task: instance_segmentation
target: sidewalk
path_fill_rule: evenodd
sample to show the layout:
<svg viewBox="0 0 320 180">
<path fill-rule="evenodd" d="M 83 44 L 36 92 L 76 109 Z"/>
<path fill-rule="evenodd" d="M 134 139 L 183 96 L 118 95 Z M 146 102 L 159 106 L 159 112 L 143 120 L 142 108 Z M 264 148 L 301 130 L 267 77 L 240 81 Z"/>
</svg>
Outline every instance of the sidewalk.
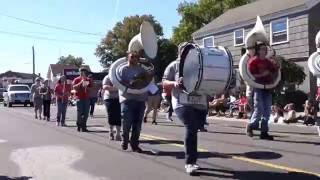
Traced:
<svg viewBox="0 0 320 180">
<path fill-rule="evenodd" d="M 230 118 L 222 116 L 219 117 L 215 116 L 208 116 L 207 118 L 208 120 L 212 120 L 229 121 L 240 122 L 247 123 L 248 121 L 248 119 L 238 119 L 234 117 L 232 118 Z M 308 127 L 305 125 L 303 125 L 301 121 L 296 122 L 298 123 L 292 123 L 288 124 L 284 123 L 276 123 L 270 122 L 270 124 L 277 125 L 295 126 L 300 127 Z M 105 111 L 105 106 L 103 105 L 96 105 L 96 108 L 100 110 L 101 111 Z M 303 112 L 297 112 L 296 115 L 298 116 L 303 115 Z M 158 115 L 163 115 L 163 117 L 165 113 L 159 111 Z M 173 116 L 176 117 L 175 113 L 173 113 Z M 316 127 L 314 126 L 308 126 L 311 127 Z"/>
</svg>

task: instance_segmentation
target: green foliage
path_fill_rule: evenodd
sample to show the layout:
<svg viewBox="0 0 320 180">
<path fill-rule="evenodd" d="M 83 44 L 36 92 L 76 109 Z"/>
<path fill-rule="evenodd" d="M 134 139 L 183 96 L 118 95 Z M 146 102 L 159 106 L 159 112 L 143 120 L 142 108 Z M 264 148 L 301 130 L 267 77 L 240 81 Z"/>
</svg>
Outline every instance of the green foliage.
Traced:
<svg viewBox="0 0 320 180">
<path fill-rule="evenodd" d="M 128 45 L 131 39 L 140 32 L 140 26 L 143 21 L 148 21 L 154 26 L 155 32 L 159 37 L 163 35 L 162 28 L 158 21 L 156 21 L 152 15 L 144 15 L 140 16 L 136 15 L 135 16 L 125 17 L 122 22 L 118 22 L 112 30 L 107 33 L 106 37 L 102 39 L 100 45 L 96 49 L 95 55 L 100 58 L 100 62 L 102 66 L 106 68 L 110 66 L 114 61 L 120 58 L 125 56 L 127 51 Z"/>
<path fill-rule="evenodd" d="M 184 2 L 180 3 L 177 9 L 178 13 L 182 18 L 178 26 L 174 27 L 174 31 L 172 39 L 175 44 L 178 44 L 185 41 L 192 41 L 192 33 L 196 31 L 205 25 L 209 23 L 214 19 L 219 16 L 227 10 L 252 2 L 252 0 L 198 0 L 197 3 Z"/>
<path fill-rule="evenodd" d="M 159 49 L 158 52 L 157 57 L 153 63 L 155 68 L 155 81 L 157 82 L 161 81 L 163 74 L 165 69 L 170 63 L 171 62 L 177 58 L 177 46 L 171 41 L 167 39 L 159 39 L 158 44 Z"/>
<path fill-rule="evenodd" d="M 297 107 L 297 108 L 301 108 L 300 106 L 301 102 L 305 101 L 307 97 L 304 93 L 296 91 L 293 90 L 296 88 L 291 88 L 303 83 L 306 77 L 303 67 L 302 67 L 291 61 L 285 59 L 281 56 L 277 56 L 276 58 L 277 64 L 278 62 L 281 66 L 281 80 L 279 84 L 274 90 L 274 102 L 284 105 L 288 103 L 295 103 Z"/>
<path fill-rule="evenodd" d="M 72 55 L 68 55 L 67 57 L 61 56 L 58 60 L 57 64 L 70 65 L 74 65 L 79 68 L 84 62 L 83 58 L 81 57 L 75 57 Z"/>
<path fill-rule="evenodd" d="M 286 84 L 292 84 L 299 85 L 303 83 L 306 77 L 306 75 L 304 72 L 304 68 L 291 61 L 285 60 L 283 57 L 279 56 L 278 55 L 277 59 L 281 64 L 281 69 L 282 81 Z"/>
</svg>

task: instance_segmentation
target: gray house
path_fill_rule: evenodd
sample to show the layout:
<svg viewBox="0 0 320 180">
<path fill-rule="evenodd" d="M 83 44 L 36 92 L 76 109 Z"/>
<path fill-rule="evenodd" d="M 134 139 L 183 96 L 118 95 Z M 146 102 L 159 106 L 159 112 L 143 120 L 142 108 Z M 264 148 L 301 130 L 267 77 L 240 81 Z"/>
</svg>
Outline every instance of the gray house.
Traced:
<svg viewBox="0 0 320 180">
<path fill-rule="evenodd" d="M 307 75 L 305 82 L 297 88 L 306 92 L 307 93 L 311 92 L 313 94 L 316 88 L 316 79 L 310 75 L 307 65 L 308 57 L 316 50 L 315 43 L 315 37 L 320 28 L 320 0 L 259 0 L 252 3 L 235 8 L 227 11 L 202 28 L 195 32 L 192 35 L 195 42 L 200 45 L 208 47 L 213 46 L 225 46 L 230 50 L 233 56 L 235 68 L 237 68 L 241 55 L 241 50 L 244 46 L 244 39 L 246 35 L 253 27 L 255 23 L 258 14 L 261 18 L 269 37 L 271 46 L 276 50 L 277 54 L 296 63 L 304 68 L 304 70 Z"/>
</svg>

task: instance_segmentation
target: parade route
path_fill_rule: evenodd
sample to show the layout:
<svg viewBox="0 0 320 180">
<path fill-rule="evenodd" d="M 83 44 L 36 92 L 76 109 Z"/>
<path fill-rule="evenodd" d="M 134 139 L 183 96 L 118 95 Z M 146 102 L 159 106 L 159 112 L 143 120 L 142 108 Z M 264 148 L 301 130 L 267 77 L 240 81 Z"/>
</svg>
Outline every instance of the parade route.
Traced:
<svg viewBox="0 0 320 180">
<path fill-rule="evenodd" d="M 7 108 L 0 106 L 0 163 L 0 179 L 12 179 L 16 178 L 35 179 L 79 179 L 173 179 L 298 179 L 320 179 L 320 139 L 314 127 L 304 127 L 291 125 L 285 126 L 271 125 L 271 134 L 275 136 L 275 141 L 263 141 L 256 136 L 251 139 L 245 135 L 245 122 L 239 121 L 221 120 L 214 118 L 209 118 L 208 132 L 199 132 L 198 149 L 200 153 L 198 163 L 202 168 L 196 176 L 191 177 L 186 174 L 184 168 L 184 148 L 183 144 L 184 128 L 176 118 L 173 122 L 169 122 L 164 119 L 164 114 L 160 113 L 158 125 L 153 125 L 149 122 L 143 125 L 140 147 L 145 151 L 140 154 L 132 152 L 130 148 L 126 152 L 120 149 L 120 142 L 109 140 L 104 109 L 98 106 L 94 117 L 88 120 L 88 133 L 80 133 L 76 131 L 75 120 L 77 110 L 73 107 L 69 107 L 67 117 L 67 127 L 57 127 L 54 121 L 34 120 L 33 115 L 33 109 L 22 107 Z M 55 114 L 55 106 L 53 106 L 51 115 Z"/>
</svg>

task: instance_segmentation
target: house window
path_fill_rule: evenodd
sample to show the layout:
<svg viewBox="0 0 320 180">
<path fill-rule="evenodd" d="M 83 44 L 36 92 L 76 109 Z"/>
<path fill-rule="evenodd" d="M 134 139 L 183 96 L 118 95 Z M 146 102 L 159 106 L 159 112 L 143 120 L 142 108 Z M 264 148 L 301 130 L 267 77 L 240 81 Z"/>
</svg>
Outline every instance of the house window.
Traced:
<svg viewBox="0 0 320 180">
<path fill-rule="evenodd" d="M 214 37 L 212 36 L 208 37 L 207 37 L 203 39 L 203 46 L 206 47 L 214 47 Z"/>
<path fill-rule="evenodd" d="M 271 22 L 270 27 L 270 34 L 271 44 L 275 44 L 284 43 L 289 41 L 288 30 L 288 18 L 284 19 L 282 19 L 274 21 Z"/>
<path fill-rule="evenodd" d="M 234 46 L 239 46 L 244 44 L 244 29 L 238 29 L 240 30 L 235 30 L 234 33 Z"/>
</svg>

